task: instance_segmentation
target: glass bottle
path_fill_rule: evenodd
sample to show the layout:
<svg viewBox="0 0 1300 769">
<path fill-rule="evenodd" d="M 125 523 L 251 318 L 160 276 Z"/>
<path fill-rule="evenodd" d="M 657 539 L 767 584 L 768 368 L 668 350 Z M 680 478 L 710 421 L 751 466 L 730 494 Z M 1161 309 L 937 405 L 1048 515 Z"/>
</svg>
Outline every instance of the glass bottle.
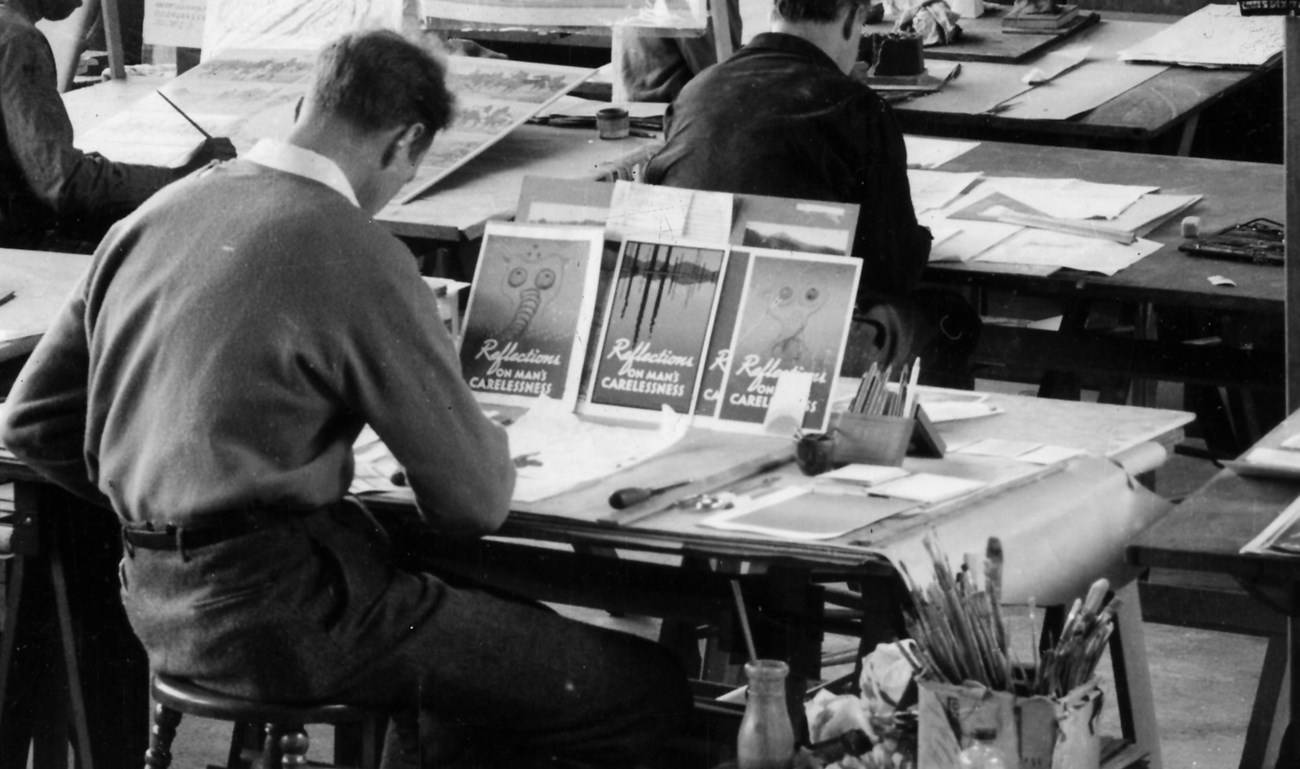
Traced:
<svg viewBox="0 0 1300 769">
<path fill-rule="evenodd" d="M 974 742 L 959 753 L 957 763 L 958 769 L 1006 769 L 1008 763 L 1002 751 L 994 745 L 997 735 L 997 730 L 986 728 L 976 728 L 973 733 Z"/>
<path fill-rule="evenodd" d="M 745 671 L 748 679 L 747 700 L 737 739 L 737 769 L 788 769 L 791 765 L 795 748 L 793 730 L 786 702 L 785 684 L 789 669 L 786 663 L 774 660 L 755 660 L 746 664 Z"/>
</svg>

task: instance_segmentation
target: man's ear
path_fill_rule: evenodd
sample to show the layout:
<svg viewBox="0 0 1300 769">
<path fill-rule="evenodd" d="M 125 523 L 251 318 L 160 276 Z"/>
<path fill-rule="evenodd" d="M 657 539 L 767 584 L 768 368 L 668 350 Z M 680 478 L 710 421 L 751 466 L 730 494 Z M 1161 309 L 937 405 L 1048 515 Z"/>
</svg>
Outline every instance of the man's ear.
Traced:
<svg viewBox="0 0 1300 769">
<path fill-rule="evenodd" d="M 401 128 L 391 129 L 390 137 L 381 156 L 381 165 L 386 168 L 398 161 L 409 163 L 414 163 L 417 158 L 415 147 L 420 146 L 421 140 L 425 135 L 427 130 L 423 123 L 416 123 Z"/>
<path fill-rule="evenodd" d="M 865 17 L 862 12 L 866 6 L 854 0 L 850 0 L 847 4 L 847 14 L 842 27 L 842 36 L 845 41 L 850 39 L 855 27 L 861 27 L 865 22 Z"/>
</svg>

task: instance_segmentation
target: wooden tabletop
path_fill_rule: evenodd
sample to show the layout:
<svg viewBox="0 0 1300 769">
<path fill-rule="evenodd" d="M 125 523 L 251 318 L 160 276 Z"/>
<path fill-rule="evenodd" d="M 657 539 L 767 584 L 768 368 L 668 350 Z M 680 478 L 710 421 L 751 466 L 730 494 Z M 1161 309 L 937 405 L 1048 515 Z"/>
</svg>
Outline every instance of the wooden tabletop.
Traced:
<svg viewBox="0 0 1300 769">
<path fill-rule="evenodd" d="M 1179 227 L 1183 216 L 1200 216 L 1203 235 L 1257 217 L 1285 221 L 1284 170 L 1281 165 L 1058 147 L 982 142 L 974 149 L 941 166 L 940 170 L 957 172 L 978 171 L 990 176 L 1068 177 L 1108 183 L 1159 186 L 1161 193 L 1203 195 L 1203 199 L 1146 236 L 1166 246 L 1113 276 L 1062 270 L 1045 277 L 1019 274 L 1007 265 L 935 263 L 926 271 L 927 280 L 1011 288 L 1032 288 L 1035 292 L 1087 295 L 1162 304 L 1257 313 L 1281 313 L 1285 301 L 1282 268 L 1187 256 L 1176 249 L 1184 241 Z M 1227 277 L 1236 282 L 1236 287 L 1213 286 L 1207 279 L 1215 274 Z"/>
<path fill-rule="evenodd" d="M 1135 36 L 1148 38 L 1147 30 L 1159 31 L 1160 25 L 1175 22 L 1178 17 L 1131 14 L 1103 11 L 1101 23 L 1082 31 L 1032 57 L 1013 62 L 964 61 L 960 76 L 938 93 L 895 103 L 895 109 L 905 131 L 943 135 L 977 135 L 992 138 L 1014 138 L 1019 141 L 1072 137 L 1148 142 L 1185 125 L 1188 120 L 1219 100 L 1257 80 L 1278 66 L 1256 70 L 1177 67 L 1154 69 L 1152 77 L 1077 115 L 1066 119 L 1041 120 L 1031 117 L 1034 107 L 1069 98 L 1068 88 L 1081 89 L 1084 81 L 1097 75 L 1101 67 L 1085 65 L 1047 85 L 1015 97 L 1017 115 L 988 112 L 990 94 L 1020 80 L 1044 54 L 1067 45 L 1089 45 L 1091 61 L 1108 62 Z"/>
<path fill-rule="evenodd" d="M 32 349 L 90 263 L 90 255 L 8 249 L 0 249 L 0 297 L 12 290 L 15 294 L 13 299 L 0 306 L 0 361 L 10 360 Z"/>
<path fill-rule="evenodd" d="M 1129 561 L 1141 566 L 1225 574 L 1249 581 L 1300 581 L 1300 556 L 1244 554 L 1239 550 L 1255 537 L 1300 495 L 1300 482 L 1240 476 L 1225 468 L 1206 485 L 1187 498 L 1172 512 L 1139 536 L 1127 550 Z M 1300 414 L 1294 414 L 1262 439 L 1256 446 L 1277 447 L 1285 438 L 1300 432 Z"/>
</svg>

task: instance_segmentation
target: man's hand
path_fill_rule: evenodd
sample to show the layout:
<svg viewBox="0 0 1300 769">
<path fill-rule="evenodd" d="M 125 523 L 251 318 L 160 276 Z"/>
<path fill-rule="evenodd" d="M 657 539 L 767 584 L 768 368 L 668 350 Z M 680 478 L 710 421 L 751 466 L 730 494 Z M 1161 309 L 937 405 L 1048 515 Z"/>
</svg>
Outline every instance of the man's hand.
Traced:
<svg viewBox="0 0 1300 769">
<path fill-rule="evenodd" d="M 184 165 L 177 169 L 177 176 L 181 177 L 189 174 L 207 165 L 213 161 L 224 161 L 234 159 L 237 155 L 237 150 L 228 138 L 222 137 L 212 137 L 207 139 L 196 149 L 191 157 Z"/>
<path fill-rule="evenodd" d="M 491 50 L 472 40 L 456 38 L 446 39 L 437 29 L 424 29 L 421 33 L 421 39 L 424 46 L 439 55 L 449 55 L 479 58 L 504 59 L 509 58 L 504 54 Z"/>
<path fill-rule="evenodd" d="M 452 55 L 481 58 L 500 59 L 509 58 L 504 54 L 490 49 L 473 40 L 453 38 L 445 41 L 448 52 Z"/>
<path fill-rule="evenodd" d="M 195 159 L 202 158 L 201 166 L 211 161 L 224 161 L 231 160 L 237 157 L 237 151 L 230 139 L 223 137 L 213 137 L 205 140 L 195 153 Z"/>
</svg>

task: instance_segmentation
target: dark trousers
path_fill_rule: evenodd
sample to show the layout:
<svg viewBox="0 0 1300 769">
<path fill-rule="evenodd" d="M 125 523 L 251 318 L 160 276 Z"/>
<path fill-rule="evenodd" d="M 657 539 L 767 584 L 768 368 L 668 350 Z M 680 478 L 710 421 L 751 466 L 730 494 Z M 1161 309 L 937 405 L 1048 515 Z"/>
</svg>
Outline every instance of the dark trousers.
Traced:
<svg viewBox="0 0 1300 769">
<path fill-rule="evenodd" d="M 386 544 L 357 508 L 344 503 L 272 529 L 185 553 L 128 548 L 122 567 L 123 602 L 154 668 L 228 693 L 274 701 L 340 700 L 379 707 L 392 712 L 394 731 L 385 760 L 389 766 L 651 766 L 658 747 L 683 727 L 692 704 L 684 673 L 675 658 L 652 641 L 567 620 L 537 604 L 446 583 L 431 574 L 405 571 L 393 566 Z"/>
</svg>

